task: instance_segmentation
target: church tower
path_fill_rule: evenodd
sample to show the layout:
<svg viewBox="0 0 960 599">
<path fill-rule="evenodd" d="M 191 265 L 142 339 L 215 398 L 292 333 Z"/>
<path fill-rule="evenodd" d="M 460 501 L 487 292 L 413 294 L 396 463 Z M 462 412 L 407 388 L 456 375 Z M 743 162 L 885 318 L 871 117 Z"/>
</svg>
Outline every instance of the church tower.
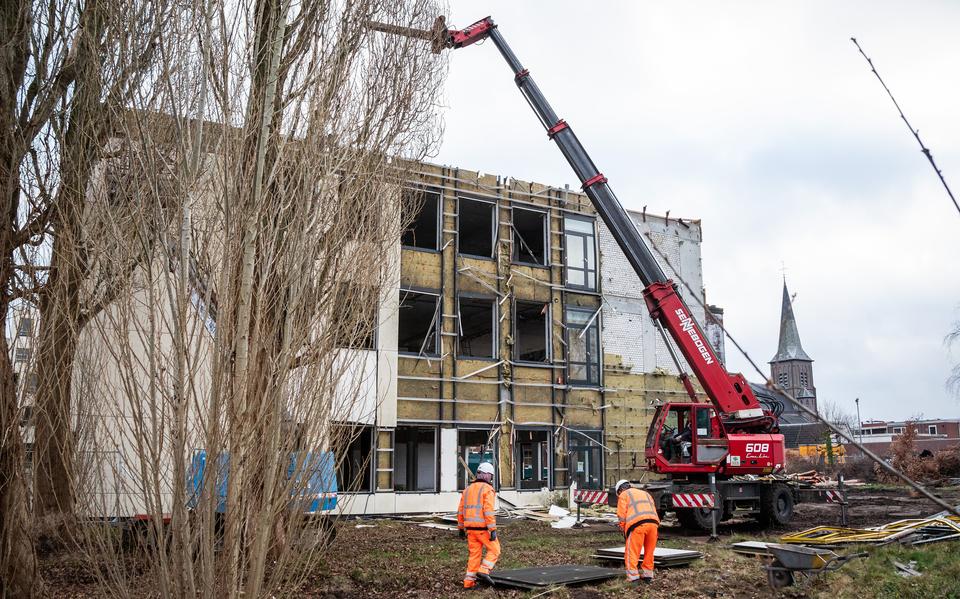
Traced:
<svg viewBox="0 0 960 599">
<path fill-rule="evenodd" d="M 784 280 L 778 351 L 770 362 L 772 380 L 812 410 L 817 411 L 816 389 L 813 380 L 812 367 L 813 360 L 805 353 L 802 347 L 789 293 Z"/>
</svg>

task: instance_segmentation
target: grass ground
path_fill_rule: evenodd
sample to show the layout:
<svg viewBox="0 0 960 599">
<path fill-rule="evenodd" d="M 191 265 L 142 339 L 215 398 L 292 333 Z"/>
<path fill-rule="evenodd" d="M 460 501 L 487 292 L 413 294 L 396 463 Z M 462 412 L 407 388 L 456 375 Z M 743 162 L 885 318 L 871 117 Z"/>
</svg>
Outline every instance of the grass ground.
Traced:
<svg viewBox="0 0 960 599">
<path fill-rule="evenodd" d="M 671 526 L 664 526 L 661 546 L 699 550 L 706 556 L 687 568 L 659 569 L 654 584 L 637 588 L 620 578 L 599 585 L 553 590 L 548 596 L 578 598 L 644 596 L 653 598 L 706 597 L 877 598 L 960 599 L 960 546 L 950 543 L 911 547 L 865 548 L 871 556 L 845 565 L 841 570 L 821 577 L 801 581 L 779 594 L 768 588 L 763 559 L 739 555 L 729 550 L 729 543 L 745 540 L 777 541 L 776 535 L 744 534 L 728 531 L 718 543 L 708 543 L 706 538 L 681 536 Z M 467 548 L 455 533 L 392 521 L 380 521 L 375 528 L 354 529 L 355 523 L 343 522 L 335 550 L 324 564 L 329 576 L 302 591 L 312 596 L 349 597 L 382 597 L 411 596 L 455 597 L 465 594 L 460 588 Z M 604 525 L 580 530 L 556 530 L 543 523 L 524 521 L 500 522 L 503 555 L 497 569 L 573 563 L 593 565 L 592 552 L 597 548 L 623 544 L 619 533 Z M 475 597 L 534 597 L 538 593 L 487 589 L 469 594 Z M 897 575 L 891 561 L 914 562 L 923 576 L 907 579 Z"/>
<path fill-rule="evenodd" d="M 731 521 L 720 526 L 721 541 L 711 544 L 705 536 L 688 534 L 668 522 L 661 528 L 660 546 L 702 551 L 705 557 L 684 568 L 659 569 L 652 585 L 630 586 L 622 576 L 599 585 L 541 591 L 541 597 L 588 599 L 604 597 L 697 598 L 853 598 L 960 599 L 960 540 L 915 547 L 902 546 L 849 548 L 842 552 L 866 550 L 870 557 L 854 561 L 827 575 L 802 581 L 778 594 L 768 587 L 764 559 L 738 555 L 729 549 L 730 543 L 748 540 L 777 541 L 779 532 L 764 531 L 749 521 Z M 282 590 L 293 597 L 472 597 L 532 598 L 539 593 L 486 589 L 466 594 L 461 588 L 467 545 L 452 531 L 421 527 L 408 521 L 386 520 L 344 520 L 338 523 L 338 537 L 318 567 L 312 570 L 306 584 Z M 622 537 L 613 525 L 599 523 L 588 528 L 559 530 L 541 522 L 501 519 L 499 526 L 503 554 L 497 569 L 568 564 L 595 564 L 621 568 L 617 563 L 600 564 L 590 557 L 597 548 L 623 545 Z M 870 488 L 851 495 L 851 521 L 853 526 L 869 526 L 935 511 L 926 500 L 911 497 L 902 490 L 884 492 Z M 103 596 L 81 558 L 63 554 L 46 558 L 41 566 L 52 596 L 95 597 Z M 818 504 L 800 504 L 790 530 L 837 523 L 837 508 Z M 921 577 L 903 578 L 897 575 L 892 561 L 915 562 Z M 943 493 L 953 504 L 960 503 L 960 489 Z M 144 580 L 144 596 L 154 596 Z"/>
</svg>

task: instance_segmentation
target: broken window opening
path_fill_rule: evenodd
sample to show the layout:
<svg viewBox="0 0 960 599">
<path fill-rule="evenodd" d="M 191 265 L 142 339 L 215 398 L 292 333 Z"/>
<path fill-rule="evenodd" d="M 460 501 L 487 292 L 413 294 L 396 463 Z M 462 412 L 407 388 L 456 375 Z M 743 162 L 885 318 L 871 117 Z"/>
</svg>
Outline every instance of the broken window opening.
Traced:
<svg viewBox="0 0 960 599">
<path fill-rule="evenodd" d="M 342 492 L 366 493 L 372 492 L 373 452 L 373 439 L 374 429 L 370 426 L 359 426 L 355 428 L 349 425 L 339 425 L 343 428 L 341 434 L 350 441 L 345 448 L 338 464 L 337 477 Z"/>
<path fill-rule="evenodd" d="M 402 353 L 436 355 L 438 351 L 437 334 L 437 325 L 440 297 L 434 294 L 401 290 L 398 324 L 398 351 Z"/>
<path fill-rule="evenodd" d="M 495 203 L 465 198 L 459 198 L 458 207 L 458 253 L 476 257 L 493 258 L 494 239 L 496 234 Z"/>
<path fill-rule="evenodd" d="M 595 318 L 595 309 L 567 308 L 566 317 L 568 355 L 567 373 L 568 383 L 572 385 L 600 385 L 601 359 L 599 333 L 599 318 Z"/>
<path fill-rule="evenodd" d="M 342 282 L 336 289 L 332 298 L 331 317 L 335 347 L 342 348 L 372 350 L 376 348 L 376 336 L 378 317 L 379 300 L 377 288 Z"/>
<path fill-rule="evenodd" d="M 566 286 L 590 290 L 597 290 L 597 271 L 594 220 L 589 218 L 566 216 L 564 220 L 565 258 L 565 268 Z"/>
<path fill-rule="evenodd" d="M 549 486 L 551 463 L 550 441 L 551 437 L 547 430 L 516 430 L 516 439 L 515 452 L 517 467 L 517 488 L 521 490 L 538 490 Z"/>
<path fill-rule="evenodd" d="M 546 265 L 548 231 L 547 226 L 547 214 L 541 211 L 513 208 L 512 213 L 513 243 L 513 261 L 527 264 Z"/>
<path fill-rule="evenodd" d="M 515 359 L 518 361 L 543 363 L 548 361 L 549 335 L 549 303 L 522 301 L 517 300 L 515 304 L 515 336 L 514 343 Z"/>
<path fill-rule="evenodd" d="M 403 232 L 401 242 L 403 247 L 437 251 L 439 246 L 440 217 L 441 197 L 439 192 L 413 189 L 404 189 L 401 198 L 401 209 L 403 222 L 409 223 Z"/>
<path fill-rule="evenodd" d="M 458 430 L 458 458 L 457 462 L 458 482 L 458 490 L 465 489 L 471 478 L 476 476 L 477 469 L 480 463 L 487 462 L 496 465 L 496 435 L 491 437 L 490 432 L 486 430 Z M 464 467 L 465 462 L 471 471 L 471 477 L 467 477 Z M 497 478 L 495 477 L 493 486 L 497 487 Z"/>
<path fill-rule="evenodd" d="M 572 475 L 579 489 L 603 489 L 602 431 L 571 431 L 568 435 Z"/>
<path fill-rule="evenodd" d="M 493 358 L 496 354 L 496 303 L 494 299 L 459 297 L 458 322 L 459 327 L 458 348 L 458 355 L 462 357 L 479 358 Z"/>
<path fill-rule="evenodd" d="M 33 318 L 25 317 L 20 320 L 18 328 L 18 336 L 27 337 L 31 337 L 33 330 Z"/>
<path fill-rule="evenodd" d="M 425 491 L 436 492 L 437 482 L 436 428 L 399 427 L 395 430 L 394 443 L 394 480 L 395 490 L 401 492 Z"/>
</svg>

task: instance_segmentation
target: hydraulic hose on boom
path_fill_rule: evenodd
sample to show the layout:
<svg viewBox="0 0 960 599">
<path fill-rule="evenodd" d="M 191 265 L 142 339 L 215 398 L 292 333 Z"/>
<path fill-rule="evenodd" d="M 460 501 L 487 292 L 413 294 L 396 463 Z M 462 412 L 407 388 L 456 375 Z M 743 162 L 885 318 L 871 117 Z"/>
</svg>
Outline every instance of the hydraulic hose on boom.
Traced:
<svg viewBox="0 0 960 599">
<path fill-rule="evenodd" d="M 728 430 L 748 432 L 767 432 L 776 428 L 776 418 L 765 412 L 742 375 L 728 373 L 707 342 L 701 328 L 678 293 L 674 282 L 669 280 L 610 187 L 607 179 L 598 169 L 568 123 L 558 116 L 505 40 L 491 18 L 487 17 L 461 30 L 447 30 L 442 19 L 438 19 L 432 30 L 419 30 L 378 23 L 369 23 L 371 29 L 430 40 L 436 53 L 445 48 L 461 48 L 486 39 L 492 41 L 514 74 L 516 84 L 544 127 L 549 138 L 555 142 L 581 182 L 583 189 L 645 287 L 643 294 L 650 314 L 668 331 L 716 408 L 724 416 Z M 690 381 L 684 380 L 688 393 L 695 398 Z"/>
</svg>

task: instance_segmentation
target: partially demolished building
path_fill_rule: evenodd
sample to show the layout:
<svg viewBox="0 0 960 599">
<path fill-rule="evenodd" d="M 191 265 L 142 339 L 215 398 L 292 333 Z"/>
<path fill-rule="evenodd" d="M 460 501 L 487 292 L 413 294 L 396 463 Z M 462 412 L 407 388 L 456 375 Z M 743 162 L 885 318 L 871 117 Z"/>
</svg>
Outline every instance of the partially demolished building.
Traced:
<svg viewBox="0 0 960 599">
<path fill-rule="evenodd" d="M 379 370 L 377 416 L 363 423 L 341 469 L 341 487 L 354 494 L 341 505 L 350 514 L 448 510 L 468 481 L 467 471 L 486 459 L 496 464 L 499 496 L 516 505 L 540 503 L 542 493 L 577 486 L 598 489 L 618 478 L 640 479 L 643 475 L 643 449 L 654 400 L 683 396 L 676 369 L 642 302 L 642 286 L 583 193 L 464 170 L 424 164 L 404 195 L 404 212 L 411 223 L 403 235 L 395 305 L 383 309 L 376 345 L 380 363 L 395 364 L 395 381 Z M 682 274 L 681 292 L 701 322 L 704 318 L 699 223 L 635 213 L 637 225 L 654 245 L 666 272 Z"/>
</svg>

